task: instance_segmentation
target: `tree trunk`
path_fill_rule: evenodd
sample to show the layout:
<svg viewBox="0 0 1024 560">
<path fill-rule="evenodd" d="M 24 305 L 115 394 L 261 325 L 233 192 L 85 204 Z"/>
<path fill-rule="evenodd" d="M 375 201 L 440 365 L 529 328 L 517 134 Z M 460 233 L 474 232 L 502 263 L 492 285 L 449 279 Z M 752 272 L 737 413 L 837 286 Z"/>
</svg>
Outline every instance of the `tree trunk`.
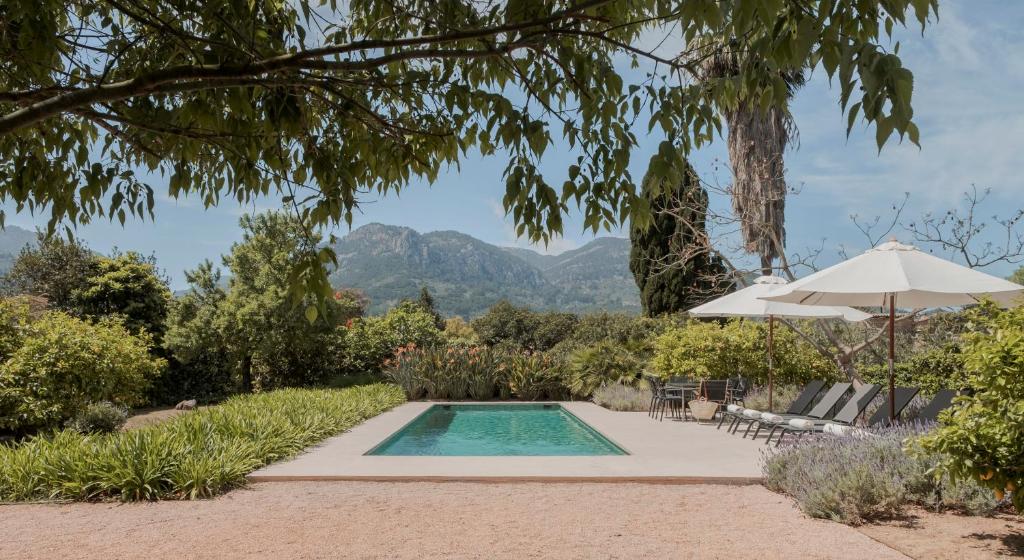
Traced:
<svg viewBox="0 0 1024 560">
<path fill-rule="evenodd" d="M 252 370 L 252 355 L 247 353 L 243 357 L 241 365 L 241 375 L 242 391 L 245 393 L 251 393 L 253 389 Z"/>
</svg>

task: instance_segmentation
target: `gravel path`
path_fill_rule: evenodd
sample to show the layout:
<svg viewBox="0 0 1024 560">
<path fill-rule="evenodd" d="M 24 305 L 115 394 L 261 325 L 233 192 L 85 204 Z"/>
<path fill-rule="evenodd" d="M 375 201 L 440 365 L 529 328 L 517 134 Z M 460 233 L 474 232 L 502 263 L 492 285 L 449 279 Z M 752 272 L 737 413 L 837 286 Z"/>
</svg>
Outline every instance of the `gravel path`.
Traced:
<svg viewBox="0 0 1024 560">
<path fill-rule="evenodd" d="M 16 505 L 0 507 L 0 558 L 178 558 L 649 558 L 802 558 L 886 559 L 906 557 L 851 528 L 802 516 L 790 500 L 758 486 L 685 486 L 622 484 L 530 484 L 300 482 L 256 484 L 214 500 L 141 504 Z"/>
</svg>

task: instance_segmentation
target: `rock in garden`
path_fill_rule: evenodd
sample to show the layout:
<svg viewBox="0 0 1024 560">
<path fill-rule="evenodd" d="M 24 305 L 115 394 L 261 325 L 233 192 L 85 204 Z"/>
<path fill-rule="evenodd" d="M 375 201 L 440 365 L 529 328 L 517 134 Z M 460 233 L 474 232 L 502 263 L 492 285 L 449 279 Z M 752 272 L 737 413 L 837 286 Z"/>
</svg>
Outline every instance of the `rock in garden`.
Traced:
<svg viewBox="0 0 1024 560">
<path fill-rule="evenodd" d="M 179 402 L 175 407 L 175 409 L 180 410 L 190 410 L 194 409 L 197 405 L 197 400 L 193 399 L 191 400 L 187 400 Z"/>
</svg>

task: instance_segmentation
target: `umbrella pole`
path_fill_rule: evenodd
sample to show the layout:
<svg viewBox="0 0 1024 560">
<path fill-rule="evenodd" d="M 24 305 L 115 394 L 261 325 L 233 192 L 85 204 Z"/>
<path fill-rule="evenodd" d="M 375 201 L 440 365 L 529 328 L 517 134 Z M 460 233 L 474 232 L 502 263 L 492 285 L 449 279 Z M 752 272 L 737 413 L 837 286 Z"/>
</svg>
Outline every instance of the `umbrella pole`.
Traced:
<svg viewBox="0 0 1024 560">
<path fill-rule="evenodd" d="M 768 315 L 768 323 L 769 327 L 768 334 L 768 389 L 769 393 L 768 396 L 769 412 L 773 412 L 773 345 L 774 323 L 774 315 Z"/>
<path fill-rule="evenodd" d="M 895 311 L 895 295 L 891 293 L 889 296 L 889 323 L 888 327 L 889 341 L 889 355 L 888 359 L 889 379 L 889 409 L 890 421 L 894 424 L 896 419 L 894 393 L 894 358 L 895 352 L 894 333 Z"/>
</svg>

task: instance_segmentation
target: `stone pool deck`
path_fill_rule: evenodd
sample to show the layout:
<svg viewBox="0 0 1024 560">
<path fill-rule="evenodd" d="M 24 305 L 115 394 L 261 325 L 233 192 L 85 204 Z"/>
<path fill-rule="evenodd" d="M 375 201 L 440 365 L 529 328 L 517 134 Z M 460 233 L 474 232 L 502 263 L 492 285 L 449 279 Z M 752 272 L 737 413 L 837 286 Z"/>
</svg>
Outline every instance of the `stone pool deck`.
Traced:
<svg viewBox="0 0 1024 560">
<path fill-rule="evenodd" d="M 529 481 L 556 482 L 635 482 L 689 484 L 755 484 L 761 481 L 761 443 L 731 435 L 710 425 L 667 419 L 660 421 L 649 418 L 645 412 L 614 412 L 588 402 L 560 402 L 562 406 L 628 452 L 625 456 L 520 457 L 366 456 L 368 451 L 437 402 L 409 402 L 371 419 L 347 432 L 329 439 L 291 460 L 270 465 L 249 475 L 248 479 L 255 482 L 333 480 L 395 481 L 466 481 L 489 482 Z"/>
</svg>

